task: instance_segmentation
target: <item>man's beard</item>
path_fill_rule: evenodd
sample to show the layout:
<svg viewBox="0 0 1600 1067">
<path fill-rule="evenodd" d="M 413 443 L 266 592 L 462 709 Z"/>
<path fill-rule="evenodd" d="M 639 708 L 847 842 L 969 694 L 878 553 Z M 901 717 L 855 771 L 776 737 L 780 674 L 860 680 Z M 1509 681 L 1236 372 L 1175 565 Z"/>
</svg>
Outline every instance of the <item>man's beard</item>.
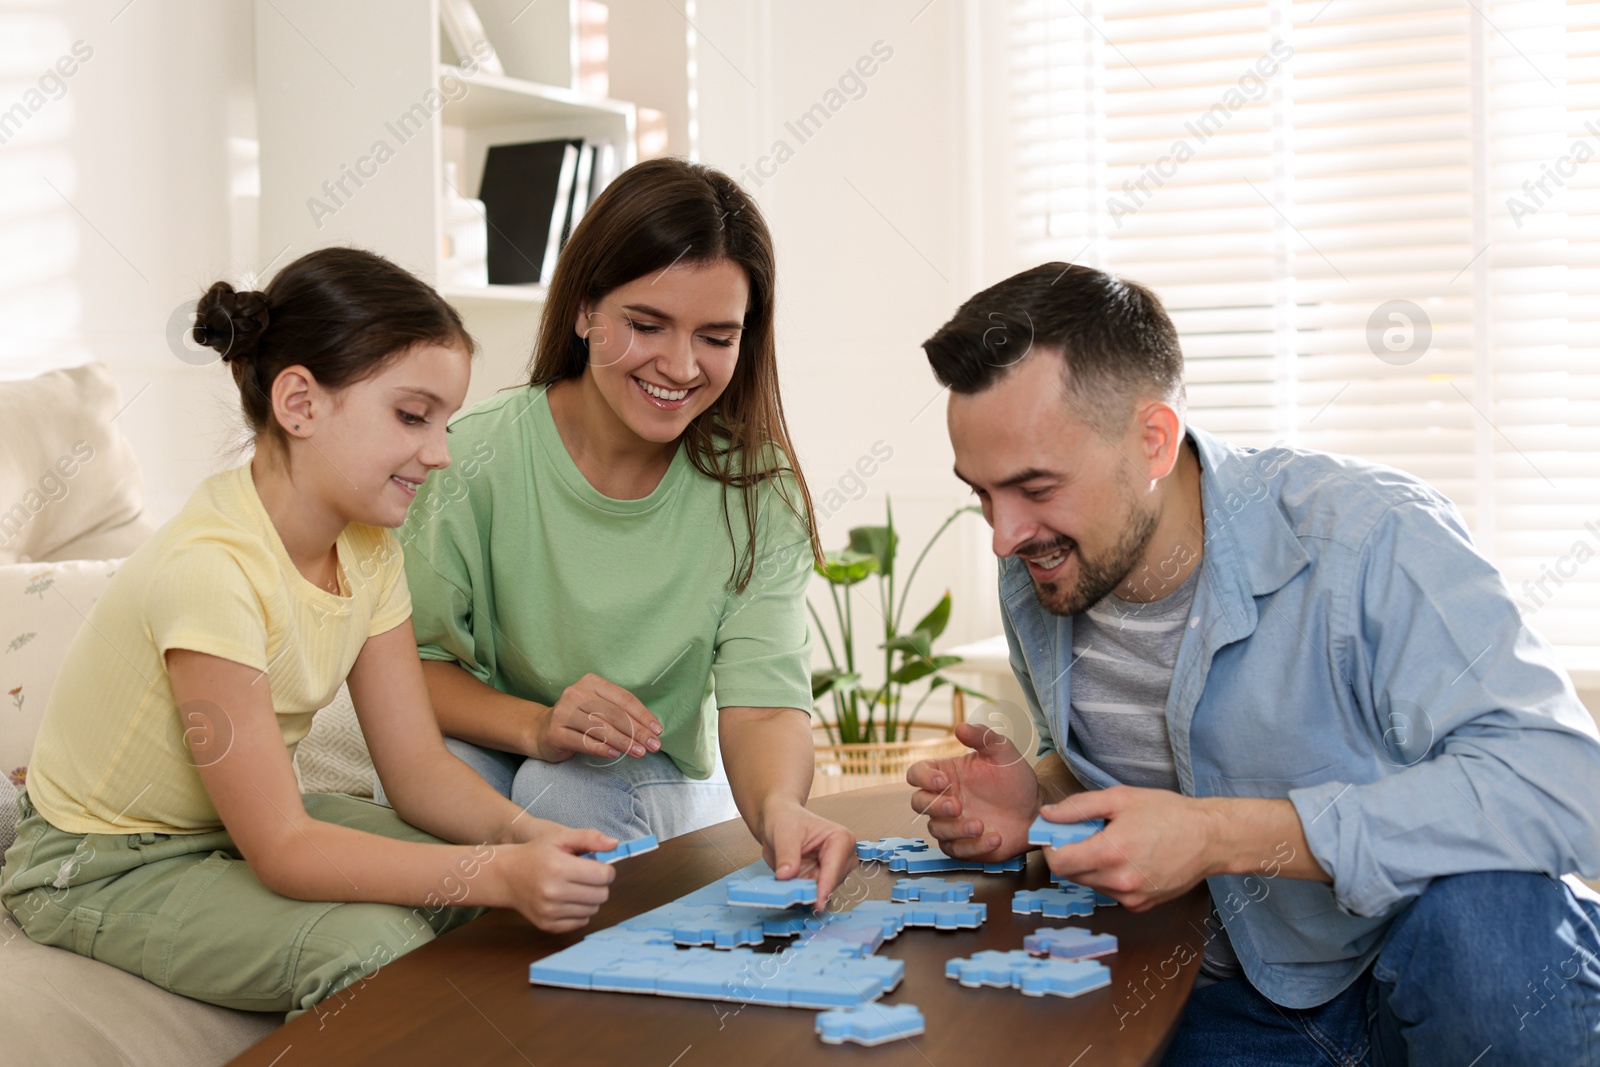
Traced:
<svg viewBox="0 0 1600 1067">
<path fill-rule="evenodd" d="M 1041 546 L 1042 551 L 1027 550 L 1016 554 L 1036 558 L 1048 554 L 1055 548 L 1070 547 L 1076 556 L 1078 575 L 1076 583 L 1069 589 L 1063 589 L 1059 581 L 1034 581 L 1037 598 L 1045 609 L 1053 614 L 1064 616 L 1082 613 L 1114 591 L 1139 565 L 1158 525 L 1158 516 L 1153 512 L 1146 513 L 1133 508 L 1117 542 L 1109 551 L 1093 560 L 1082 554 L 1080 546 L 1070 538 L 1064 538 L 1054 544 Z"/>
</svg>

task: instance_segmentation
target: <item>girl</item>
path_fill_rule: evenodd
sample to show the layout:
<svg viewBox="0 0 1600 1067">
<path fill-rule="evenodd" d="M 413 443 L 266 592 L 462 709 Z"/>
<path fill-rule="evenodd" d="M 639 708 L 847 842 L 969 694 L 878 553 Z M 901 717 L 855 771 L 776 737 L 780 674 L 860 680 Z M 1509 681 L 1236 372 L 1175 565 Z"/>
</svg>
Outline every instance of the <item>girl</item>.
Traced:
<svg viewBox="0 0 1600 1067">
<path fill-rule="evenodd" d="M 778 387 L 774 335 L 774 262 L 770 235 L 756 205 L 725 174 L 681 160 L 659 158 L 620 175 L 589 208 L 558 261 L 525 387 L 502 393 L 454 421 L 457 446 L 488 458 L 452 501 L 425 487 L 403 534 L 425 678 L 449 747 L 521 808 L 556 821 L 572 820 L 621 838 L 671 836 L 723 818 L 729 792 L 779 878 L 817 875 L 820 903 L 854 859 L 853 834 L 805 809 L 812 773 L 810 649 L 804 594 L 818 551 L 807 490 L 786 431 Z M 718 741 L 728 784 L 714 781 Z"/>
<path fill-rule="evenodd" d="M 473 344 L 454 311 L 420 281 L 375 254 L 328 248 L 286 266 L 263 294 L 217 284 L 199 301 L 194 337 L 220 351 L 232 370 L 255 445 L 251 463 L 206 479 L 181 511 L 121 566 L 70 648 L 38 737 L 17 840 L 7 854 L 0 897 L 33 939 L 100 959 L 178 993 L 229 1007 L 296 1014 L 488 906 L 513 906 L 542 929 L 564 932 L 582 926 L 607 897 L 611 868 L 576 854 L 614 846 L 598 831 L 567 829 L 519 811 L 445 750 L 427 701 L 398 544 L 393 534 L 429 473 L 449 466 L 444 423 L 466 395 Z M 347 796 L 299 794 L 290 756 L 313 719 L 346 679 L 375 763 L 390 786 L 395 811 Z"/>
</svg>

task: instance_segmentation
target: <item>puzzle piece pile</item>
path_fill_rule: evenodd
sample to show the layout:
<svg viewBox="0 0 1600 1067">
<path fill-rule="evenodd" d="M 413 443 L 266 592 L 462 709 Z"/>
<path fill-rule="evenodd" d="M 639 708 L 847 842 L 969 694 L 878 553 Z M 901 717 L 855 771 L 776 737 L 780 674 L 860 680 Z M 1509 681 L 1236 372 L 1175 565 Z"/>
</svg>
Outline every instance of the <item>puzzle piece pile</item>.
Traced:
<svg viewBox="0 0 1600 1067">
<path fill-rule="evenodd" d="M 850 910 L 817 914 L 810 910 L 819 897 L 814 879 L 777 880 L 760 861 L 663 906 L 592 933 L 578 943 L 531 964 L 528 979 L 534 984 L 586 990 L 637 993 L 822 1010 L 815 1029 L 823 1042 L 875 1045 L 924 1032 L 924 1017 L 915 1006 L 874 1003 L 899 985 L 904 975 L 904 961 L 874 955 L 883 944 L 911 926 L 948 930 L 977 928 L 988 918 L 986 904 L 972 902 L 974 883 L 909 875 L 944 870 L 1021 871 L 1024 859 L 991 864 L 971 863 L 950 857 L 921 839 L 886 838 L 857 844 L 858 857 L 886 861 L 890 870 L 907 873 L 894 884 L 891 901 L 864 900 Z M 1071 929 L 1040 928 L 1023 949 L 1007 953 L 985 952 L 948 962 L 946 974 L 964 984 L 1013 987 L 1028 995 L 1074 996 L 1109 983 L 1109 970 L 1088 958 L 1116 951 L 1115 939 Z M 1053 890 L 1031 891 L 1047 915 L 1055 914 L 1052 894 L 1071 896 L 1075 914 L 1092 914 L 1096 893 L 1068 883 Z M 645 838 L 591 858 L 612 862 L 656 848 L 654 838 Z M 752 951 L 770 937 L 795 939 L 779 953 Z"/>
</svg>

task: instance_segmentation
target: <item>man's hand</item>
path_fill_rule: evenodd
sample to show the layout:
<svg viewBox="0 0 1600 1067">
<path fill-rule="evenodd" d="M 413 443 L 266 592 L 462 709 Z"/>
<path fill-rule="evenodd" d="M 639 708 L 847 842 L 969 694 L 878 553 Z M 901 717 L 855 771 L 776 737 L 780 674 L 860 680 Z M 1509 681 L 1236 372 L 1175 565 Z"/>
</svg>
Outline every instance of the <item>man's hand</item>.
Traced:
<svg viewBox="0 0 1600 1067">
<path fill-rule="evenodd" d="M 527 754 L 549 762 L 561 762 L 579 753 L 615 760 L 625 754 L 638 759 L 659 749 L 662 724 L 631 692 L 591 672 L 567 688 L 539 725 L 533 751 Z"/>
<path fill-rule="evenodd" d="M 928 829 L 943 851 L 958 858 L 991 862 L 1007 859 L 1028 851 L 1027 830 L 1039 810 L 1038 779 L 1020 751 L 997 730 L 969 723 L 956 725 L 955 737 L 973 751 L 958 757 L 920 761 L 907 770 L 907 781 L 917 789 L 911 801 L 916 812 L 929 815 Z"/>
<path fill-rule="evenodd" d="M 825 908 L 829 897 L 846 872 L 856 864 L 855 836 L 852 831 L 817 814 L 800 804 L 781 798 L 773 798 L 763 812 L 757 835 L 763 846 L 763 857 L 779 880 L 800 877 L 816 879 L 818 892 L 816 911 Z"/>
<path fill-rule="evenodd" d="M 1102 891 L 1137 913 L 1184 894 L 1203 879 L 1217 875 L 1257 873 L 1262 876 L 1329 881 L 1329 877 L 1310 852 L 1296 810 L 1288 800 L 1244 798 L 1190 797 L 1167 790 L 1120 786 L 1074 794 L 1041 810 L 1045 818 L 1056 823 L 1107 819 L 1105 830 L 1081 842 L 1043 852 L 1052 873 Z"/>
<path fill-rule="evenodd" d="M 1056 822 L 1078 822 L 1091 819 L 1107 819 L 1105 830 L 1081 842 L 1043 851 L 1052 873 L 1101 891 L 1138 913 L 1182 894 L 1213 872 L 1211 849 L 1212 820 L 1202 801 L 1167 790 L 1118 786 L 1076 794 L 1040 810 L 1045 819 Z"/>
</svg>

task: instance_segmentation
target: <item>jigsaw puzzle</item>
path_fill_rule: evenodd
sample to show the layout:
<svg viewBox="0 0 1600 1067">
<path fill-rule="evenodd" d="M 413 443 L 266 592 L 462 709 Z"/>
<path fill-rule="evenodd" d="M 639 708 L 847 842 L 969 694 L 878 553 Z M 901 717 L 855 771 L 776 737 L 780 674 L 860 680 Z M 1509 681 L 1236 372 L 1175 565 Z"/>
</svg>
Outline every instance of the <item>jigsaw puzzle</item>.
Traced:
<svg viewBox="0 0 1600 1067">
<path fill-rule="evenodd" d="M 1082 886 L 1072 886 L 1018 891 L 1013 895 L 1012 910 L 1018 914 L 1040 914 L 1048 918 L 1065 918 L 1075 916 L 1092 916 L 1096 904 L 1094 892 Z"/>
<path fill-rule="evenodd" d="M 946 966 L 946 976 L 969 988 L 984 986 L 1019 989 L 1025 996 L 1053 995 L 1071 997 L 1111 985 L 1110 970 L 1102 964 L 1092 962 L 1037 958 L 1022 950 L 1003 952 L 991 950 L 977 953 L 968 958 L 951 959 Z"/>
<path fill-rule="evenodd" d="M 816 1031 L 823 1043 L 840 1044 L 847 1040 L 868 1047 L 925 1033 L 925 1020 L 919 1009 L 912 1005 L 888 1005 L 865 1003 L 849 1009 L 824 1011 L 817 1016 Z"/>
<path fill-rule="evenodd" d="M 797 905 L 815 905 L 818 894 L 816 879 L 794 878 L 782 882 L 771 875 L 752 878 L 735 875 L 724 880 L 727 904 L 739 906 L 781 909 Z"/>
<path fill-rule="evenodd" d="M 584 854 L 583 858 L 591 859 L 606 863 L 614 863 L 622 859 L 656 850 L 659 846 L 658 839 L 653 834 L 625 842 L 620 842 L 616 849 Z"/>
<path fill-rule="evenodd" d="M 936 878 L 900 878 L 891 889 L 891 901 L 936 901 L 965 902 L 970 900 L 974 889 L 973 883 L 964 881 L 952 881 Z"/>
<path fill-rule="evenodd" d="M 1041 815 L 1031 824 L 1027 840 L 1030 845 L 1058 848 L 1083 841 L 1104 829 L 1104 820 L 1100 819 L 1066 823 L 1051 822 Z"/>
<path fill-rule="evenodd" d="M 1042 927 L 1024 939 L 1024 950 L 1035 956 L 1047 956 L 1057 959 L 1078 960 L 1096 958 L 1117 952 L 1118 942 L 1114 935 L 1096 934 L 1080 927 Z"/>
<path fill-rule="evenodd" d="M 974 928 L 986 921 L 987 905 L 965 901 L 863 901 L 852 910 L 814 915 L 727 903 L 734 881 L 764 888 L 773 880 L 771 870 L 759 861 L 728 879 L 718 880 L 671 903 L 625 920 L 530 965 L 530 983 L 576 989 L 648 994 L 816 1009 L 849 1008 L 874 1001 L 897 987 L 904 974 L 904 962 L 873 955 L 885 940 L 898 936 L 907 926 L 949 930 Z M 794 937 L 797 943 L 779 953 L 753 952 L 768 937 Z"/>
</svg>

